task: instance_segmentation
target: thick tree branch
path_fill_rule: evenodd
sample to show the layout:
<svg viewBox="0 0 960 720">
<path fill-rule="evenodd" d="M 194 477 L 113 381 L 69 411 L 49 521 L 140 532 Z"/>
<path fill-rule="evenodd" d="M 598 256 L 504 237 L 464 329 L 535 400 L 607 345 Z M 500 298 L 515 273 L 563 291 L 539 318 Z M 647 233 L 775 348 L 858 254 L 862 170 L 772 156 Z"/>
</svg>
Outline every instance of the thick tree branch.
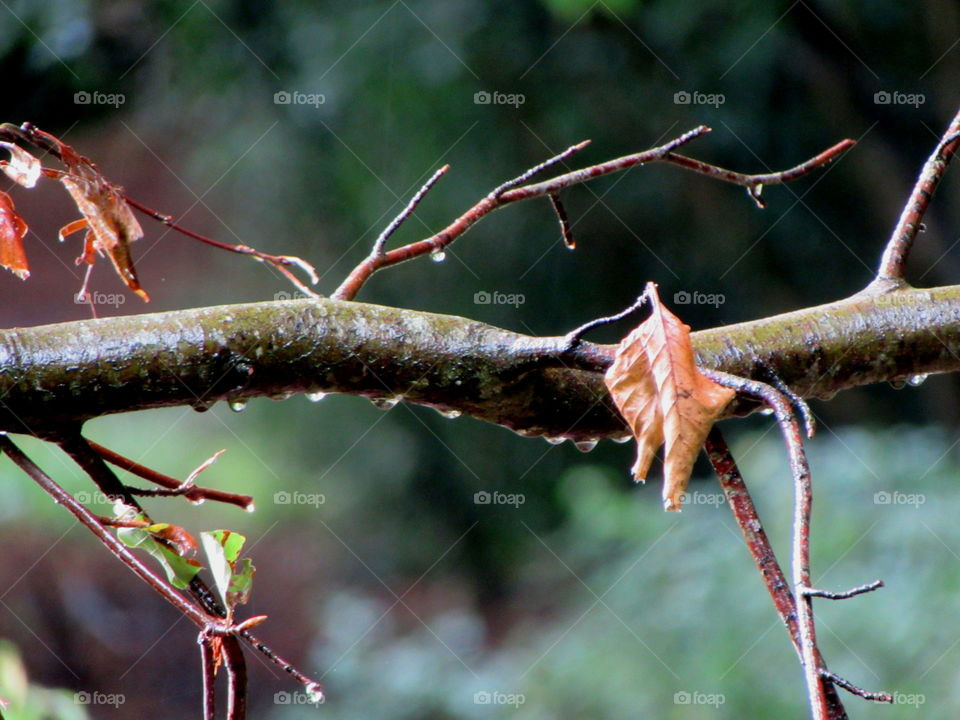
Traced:
<svg viewBox="0 0 960 720">
<path fill-rule="evenodd" d="M 186 404 L 203 410 L 218 401 L 311 392 L 342 392 L 374 398 L 396 398 L 445 410 L 456 410 L 525 434 L 586 440 L 627 434 L 627 429 L 608 396 L 601 377 L 612 357 L 613 347 L 581 343 L 567 353 L 564 337 L 534 338 L 463 318 L 352 302 L 306 299 L 216 307 L 77 322 L 0 331 L 0 430 L 44 436 L 99 415 Z M 749 378 L 766 379 L 770 368 L 801 398 L 828 398 L 844 388 L 932 373 L 960 370 L 960 285 L 926 290 L 904 289 L 883 293 L 867 291 L 837 302 L 749 322 L 693 333 L 699 365 Z M 732 406 L 728 414 L 746 414 L 758 406 L 745 399 Z"/>
</svg>

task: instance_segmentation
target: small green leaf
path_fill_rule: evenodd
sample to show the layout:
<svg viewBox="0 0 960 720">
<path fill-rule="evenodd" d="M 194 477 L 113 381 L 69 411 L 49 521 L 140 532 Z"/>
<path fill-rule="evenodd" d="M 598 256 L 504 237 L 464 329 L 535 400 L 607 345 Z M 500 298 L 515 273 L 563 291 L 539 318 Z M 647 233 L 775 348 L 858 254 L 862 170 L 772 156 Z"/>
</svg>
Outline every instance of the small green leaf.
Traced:
<svg viewBox="0 0 960 720">
<path fill-rule="evenodd" d="M 231 609 L 239 602 L 244 602 L 249 595 L 253 572 L 253 567 L 248 560 L 240 564 L 241 568 L 235 581 L 234 568 L 246 538 L 242 535 L 228 530 L 201 532 L 201 540 L 204 550 L 210 561 L 210 568 L 218 591 L 225 604 Z M 233 586 L 236 581 L 237 586 L 235 591 Z"/>
<path fill-rule="evenodd" d="M 158 542 L 146 528 L 118 528 L 117 536 L 127 547 L 143 549 L 159 561 L 165 572 L 170 583 L 181 590 L 186 588 L 202 566 L 196 559 L 182 557 L 174 550 Z"/>
</svg>

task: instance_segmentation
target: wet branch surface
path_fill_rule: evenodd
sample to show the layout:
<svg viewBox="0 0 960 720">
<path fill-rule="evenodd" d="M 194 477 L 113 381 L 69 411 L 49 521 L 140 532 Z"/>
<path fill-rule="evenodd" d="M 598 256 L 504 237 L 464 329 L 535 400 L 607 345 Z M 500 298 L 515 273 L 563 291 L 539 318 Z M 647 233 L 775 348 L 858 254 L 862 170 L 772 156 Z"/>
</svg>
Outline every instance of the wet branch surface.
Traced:
<svg viewBox="0 0 960 720">
<path fill-rule="evenodd" d="M 0 331 L 0 430 L 44 436 L 101 415 L 186 404 L 204 410 L 219 401 L 312 392 L 339 392 L 374 398 L 389 398 L 461 412 L 524 434 L 587 440 L 628 434 L 604 386 L 602 374 L 612 359 L 613 347 L 583 343 L 570 350 L 563 336 L 536 338 L 464 318 L 346 301 L 305 299 L 215 307 L 75 322 Z M 698 364 L 747 378 L 766 379 L 770 368 L 800 397 L 828 399 L 840 390 L 877 382 L 903 380 L 913 375 L 960 370 L 960 285 L 925 290 L 904 288 L 886 292 L 864 292 L 841 301 L 781 315 L 693 333 Z M 727 415 L 742 415 L 759 407 L 745 398 L 732 405 Z"/>
</svg>

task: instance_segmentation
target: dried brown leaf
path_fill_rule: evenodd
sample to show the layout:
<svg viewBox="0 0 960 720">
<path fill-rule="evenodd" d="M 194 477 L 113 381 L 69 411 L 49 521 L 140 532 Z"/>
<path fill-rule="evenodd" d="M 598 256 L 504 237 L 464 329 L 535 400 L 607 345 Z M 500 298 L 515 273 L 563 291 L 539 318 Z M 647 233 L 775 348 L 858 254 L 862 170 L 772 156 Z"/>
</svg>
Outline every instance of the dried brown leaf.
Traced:
<svg viewBox="0 0 960 720">
<path fill-rule="evenodd" d="M 28 230 L 28 226 L 16 212 L 11 198 L 7 193 L 0 191 L 0 266 L 7 268 L 22 279 L 28 278 L 30 273 L 25 252 L 22 241 Z"/>
<path fill-rule="evenodd" d="M 632 429 L 638 445 L 633 474 L 638 481 L 644 481 L 657 448 L 665 443 L 663 499 L 667 510 L 679 510 L 698 453 L 710 429 L 724 408 L 734 398 L 734 391 L 714 383 L 697 371 L 688 326 L 660 303 L 655 284 L 649 283 L 646 293 L 652 307 L 652 314 L 620 343 L 613 363 L 606 373 L 605 381 L 617 406 Z"/>
</svg>

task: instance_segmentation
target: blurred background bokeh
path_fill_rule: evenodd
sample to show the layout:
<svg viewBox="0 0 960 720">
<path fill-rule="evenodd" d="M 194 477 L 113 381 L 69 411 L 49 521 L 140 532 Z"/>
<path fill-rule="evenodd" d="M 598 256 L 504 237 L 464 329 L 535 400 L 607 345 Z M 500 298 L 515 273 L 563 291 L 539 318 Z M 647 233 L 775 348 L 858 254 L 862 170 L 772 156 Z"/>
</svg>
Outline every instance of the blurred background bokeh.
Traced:
<svg viewBox="0 0 960 720">
<path fill-rule="evenodd" d="M 71 143 L 137 199 L 216 239 L 307 258 L 321 271 L 320 292 L 330 293 L 395 213 L 440 164 L 453 166 L 392 242 L 409 242 L 437 231 L 496 185 L 583 138 L 594 140 L 570 168 L 641 150 L 704 123 L 714 132 L 685 148 L 693 156 L 749 173 L 790 167 L 847 136 L 859 144 L 830 167 L 790 186 L 767 188 L 763 211 L 742 191 L 665 165 L 636 168 L 563 193 L 579 247 L 567 252 L 547 202 L 513 205 L 476 225 L 438 264 L 424 258 L 376 275 L 358 300 L 462 315 L 530 334 L 557 334 L 628 305 L 648 280 L 659 282 L 663 298 L 712 297 L 716 302 L 673 306 L 697 330 L 834 300 L 865 286 L 917 172 L 959 103 L 960 7 L 952 3 L 575 0 L 329 2 L 6 0 L 0 8 L 0 121 L 31 121 Z M 257 496 L 256 513 L 165 500 L 149 503 L 154 516 L 195 530 L 227 527 L 247 535 L 258 573 L 249 613 L 270 615 L 259 635 L 326 686 L 329 700 L 318 710 L 303 708 L 300 690 L 272 666 L 251 658 L 251 716 L 357 718 L 773 718 L 803 716 L 805 696 L 796 658 L 707 468 L 698 466 L 691 503 L 680 516 L 661 512 L 657 483 L 638 489 L 627 478 L 633 447 L 605 442 L 590 454 L 517 436 L 501 428 L 403 405 L 384 413 L 358 397 L 252 402 L 244 412 L 168 410 L 99 419 L 86 427 L 92 439 L 181 478 L 217 449 L 228 448 L 204 482 Z M 893 709 L 847 704 L 853 717 L 953 718 L 960 696 L 960 558 L 956 379 L 944 375 L 904 389 L 871 386 L 814 405 L 821 431 L 809 448 L 815 474 L 814 577 L 836 589 L 883 577 L 886 589 L 848 602 L 818 605 L 822 647 L 833 669 L 863 685 L 901 693 Z M 0 697 L 14 698 L 13 717 L 187 717 L 199 713 L 200 681 L 194 629 L 109 557 L 87 533 L 4 461 L 0 465 L 0 670 Z M 133 248 L 149 306 L 125 290 L 103 260 L 94 271 L 92 289 L 124 301 L 97 307 L 101 316 L 290 297 L 294 290 L 268 267 L 198 244 L 144 218 L 146 237 Z M 25 326 L 90 317 L 90 307 L 72 302 L 81 282 L 78 235 L 59 245 L 56 230 L 76 215 L 60 187 L 11 191 L 28 223 L 29 281 L 0 272 L 0 326 Z M 784 454 L 768 418 L 723 423 L 781 556 L 788 559 L 791 494 Z M 919 285 L 952 284 L 960 274 L 960 172 L 953 171 L 940 189 L 910 262 L 909 279 Z M 35 459 L 73 491 L 90 489 L 62 454 L 24 439 Z M 475 504 L 481 490 L 522 495 L 518 506 Z M 477 303 L 481 292 L 523 295 L 515 305 Z M 599 331 L 596 340 L 615 341 L 623 326 Z"/>
</svg>

